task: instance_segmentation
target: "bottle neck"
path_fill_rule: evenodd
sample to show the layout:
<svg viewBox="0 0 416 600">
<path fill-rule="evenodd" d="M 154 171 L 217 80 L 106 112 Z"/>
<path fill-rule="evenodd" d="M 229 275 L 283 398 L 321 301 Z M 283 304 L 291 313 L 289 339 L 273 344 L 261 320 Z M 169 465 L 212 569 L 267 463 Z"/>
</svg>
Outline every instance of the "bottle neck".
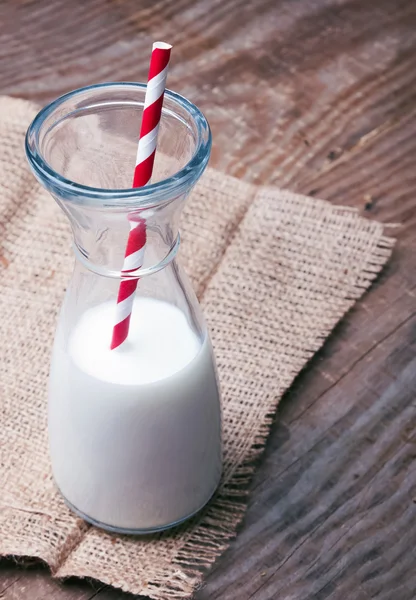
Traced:
<svg viewBox="0 0 416 600">
<path fill-rule="evenodd" d="M 168 265 L 176 256 L 180 242 L 178 226 L 182 207 L 186 196 L 184 195 L 170 202 L 151 209 L 128 211 L 124 210 L 96 209 L 56 199 L 69 218 L 73 233 L 74 242 L 73 246 L 76 258 L 87 270 L 102 276 L 119 279 L 141 278 L 159 271 Z M 129 248 L 135 223 L 132 218 L 140 221 L 140 229 L 144 231 L 143 247 L 140 251 L 140 260 L 126 260 L 126 249 L 128 254 L 140 248 Z"/>
<path fill-rule="evenodd" d="M 152 260 L 148 257 L 153 255 L 152 250 L 148 244 L 145 245 L 143 254 L 145 261 L 148 266 L 142 266 L 134 270 L 129 270 L 127 274 L 123 269 L 117 270 L 92 262 L 83 249 L 79 247 L 74 238 L 73 248 L 76 259 L 85 269 L 100 276 L 118 279 L 130 279 L 138 277 L 142 278 L 156 273 L 167 267 L 175 258 L 178 252 L 180 243 L 180 234 L 177 232 L 177 236 L 167 254 L 162 258 L 152 264 Z"/>
</svg>

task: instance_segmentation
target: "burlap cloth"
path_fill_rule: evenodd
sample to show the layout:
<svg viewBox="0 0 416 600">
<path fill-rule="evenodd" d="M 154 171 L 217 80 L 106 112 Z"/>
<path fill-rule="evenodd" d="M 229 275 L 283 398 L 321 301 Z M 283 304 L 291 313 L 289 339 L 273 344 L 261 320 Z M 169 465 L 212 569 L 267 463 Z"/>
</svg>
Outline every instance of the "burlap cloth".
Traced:
<svg viewBox="0 0 416 600">
<path fill-rule="evenodd" d="M 220 376 L 223 398 L 225 469 L 220 489 L 211 504 L 190 523 L 172 532 L 143 538 L 114 536 L 87 525 L 69 511 L 55 489 L 49 466 L 47 443 L 46 386 L 52 340 L 59 306 L 71 272 L 73 260 L 68 222 L 50 197 L 37 184 L 27 168 L 23 149 L 24 133 L 37 108 L 25 101 L 0 98 L 0 304 L 1 308 L 0 343 L 0 554 L 40 557 L 56 576 L 91 576 L 121 589 L 159 599 L 187 598 L 201 581 L 205 569 L 227 548 L 243 516 L 255 459 L 261 454 L 277 404 L 294 379 L 348 309 L 369 286 L 390 255 L 394 241 L 384 236 L 382 224 L 360 218 L 354 210 L 331 206 L 329 203 L 273 188 L 254 187 L 209 169 L 190 197 L 183 218 L 180 257 L 197 290 L 211 330 Z"/>
</svg>

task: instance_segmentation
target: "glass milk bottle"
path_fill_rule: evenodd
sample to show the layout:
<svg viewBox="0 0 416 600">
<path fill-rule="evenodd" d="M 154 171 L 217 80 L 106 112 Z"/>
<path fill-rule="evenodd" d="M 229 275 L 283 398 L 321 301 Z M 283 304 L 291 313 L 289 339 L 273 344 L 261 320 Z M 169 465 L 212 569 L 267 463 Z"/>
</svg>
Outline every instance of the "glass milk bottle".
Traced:
<svg viewBox="0 0 416 600">
<path fill-rule="evenodd" d="M 210 340 L 195 294 L 176 259 L 179 246 L 178 222 L 183 202 L 208 163 L 211 141 L 209 127 L 203 115 L 192 103 L 172 92 L 166 91 L 152 185 L 131 189 L 145 85 L 113 82 L 77 90 L 57 99 L 38 114 L 27 132 L 26 151 L 30 165 L 39 182 L 50 192 L 68 217 L 73 231 L 76 265 L 61 310 L 54 343 L 49 385 L 49 435 L 51 460 L 55 480 L 68 505 L 84 519 L 105 529 L 127 533 L 144 533 L 168 528 L 190 517 L 203 507 L 216 490 L 221 474 L 221 416 L 218 384 Z M 137 279 L 128 337 L 119 347 L 110 350 L 120 281 Z M 145 227 L 146 237 L 141 268 L 128 274 L 122 273 L 124 254 L 132 221 Z"/>
</svg>

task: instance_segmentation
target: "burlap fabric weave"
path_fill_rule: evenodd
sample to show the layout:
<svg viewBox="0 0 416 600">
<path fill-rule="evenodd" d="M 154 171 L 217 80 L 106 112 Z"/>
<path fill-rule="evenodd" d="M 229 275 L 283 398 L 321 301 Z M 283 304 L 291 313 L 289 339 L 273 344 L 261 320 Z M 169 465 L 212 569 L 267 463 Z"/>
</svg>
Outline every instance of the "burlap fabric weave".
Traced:
<svg viewBox="0 0 416 600">
<path fill-rule="evenodd" d="M 90 576 L 122 589 L 160 599 L 186 598 L 191 595 L 207 568 L 228 546 L 243 515 L 255 460 L 262 451 L 277 404 L 293 380 L 358 297 L 367 289 L 390 255 L 393 242 L 384 236 L 382 225 L 359 217 L 355 211 L 332 206 L 328 203 L 273 188 L 253 187 L 209 169 L 190 197 L 182 222 L 183 243 L 179 254 L 197 290 L 211 329 L 223 394 L 225 470 L 217 496 L 201 514 L 186 525 L 172 532 L 143 538 L 110 535 L 87 525 L 68 510 L 56 491 L 51 476 L 47 446 L 46 385 L 51 347 L 58 310 L 73 264 L 68 223 L 51 198 L 37 184 L 27 168 L 23 148 L 25 130 L 38 109 L 25 101 L 2 98 L 0 102 L 0 383 L 0 554 L 39 557 L 48 563 L 54 576 Z"/>
</svg>

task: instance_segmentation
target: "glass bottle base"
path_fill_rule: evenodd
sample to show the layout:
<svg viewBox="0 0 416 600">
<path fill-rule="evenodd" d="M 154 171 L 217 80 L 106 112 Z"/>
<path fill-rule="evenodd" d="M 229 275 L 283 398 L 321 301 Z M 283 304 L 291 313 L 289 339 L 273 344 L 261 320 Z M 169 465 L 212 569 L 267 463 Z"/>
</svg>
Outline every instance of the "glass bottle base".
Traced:
<svg viewBox="0 0 416 600">
<path fill-rule="evenodd" d="M 60 491 L 65 503 L 71 511 L 88 523 L 98 528 L 109 532 L 130 535 L 146 535 L 160 532 L 171 529 L 182 524 L 197 514 L 207 505 L 214 495 L 219 485 L 219 480 L 214 489 L 205 502 L 197 509 L 188 515 L 174 522 L 155 527 L 145 528 L 125 528 L 109 525 L 96 520 L 93 518 L 85 514 L 73 505 Z"/>
</svg>

